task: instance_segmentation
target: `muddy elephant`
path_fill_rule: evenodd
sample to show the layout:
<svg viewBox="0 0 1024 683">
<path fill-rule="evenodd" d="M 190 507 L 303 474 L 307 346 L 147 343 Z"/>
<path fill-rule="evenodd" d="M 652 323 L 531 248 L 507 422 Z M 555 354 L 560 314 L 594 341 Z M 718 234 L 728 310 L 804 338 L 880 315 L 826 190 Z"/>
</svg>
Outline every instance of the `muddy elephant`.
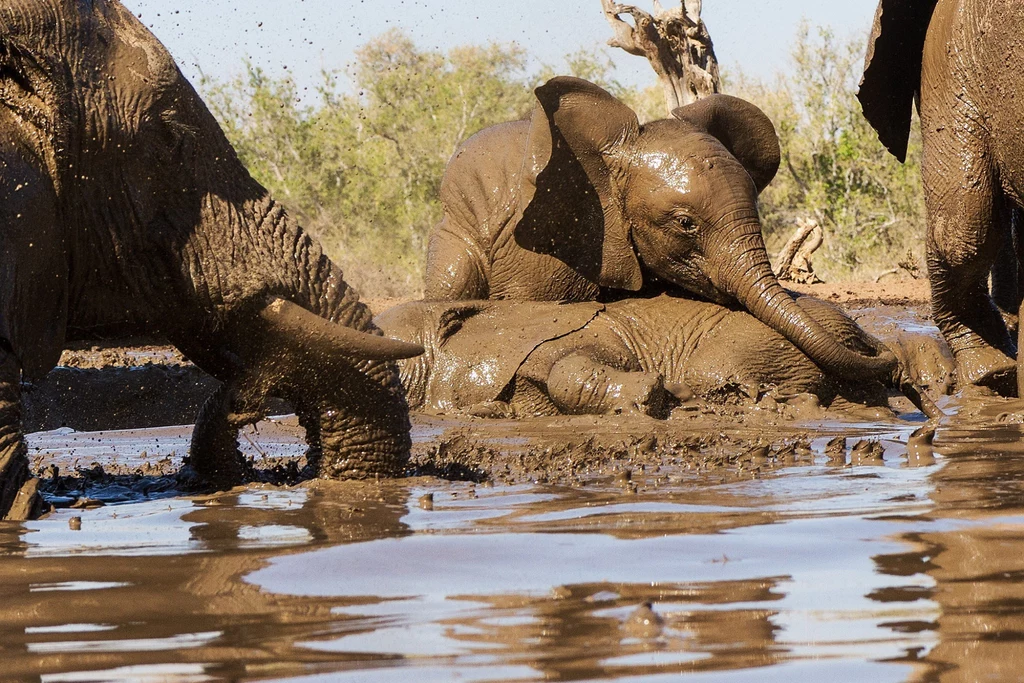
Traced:
<svg viewBox="0 0 1024 683">
<path fill-rule="evenodd" d="M 886 385 L 878 381 L 849 381 L 824 371 L 790 342 L 745 312 L 680 297 L 664 295 L 646 299 L 628 299 L 606 304 L 591 302 L 576 303 L 484 301 L 406 303 L 379 314 L 374 320 L 388 335 L 426 347 L 424 356 L 399 363 L 411 409 L 436 413 L 466 410 L 482 415 L 607 414 L 635 411 L 661 417 L 675 405 L 695 397 L 712 402 L 753 403 L 767 395 L 778 401 L 811 401 L 827 407 L 838 399 L 870 406 L 886 406 Z M 811 297 L 800 297 L 796 303 L 844 345 L 870 358 L 889 350 L 835 307 Z"/>
<path fill-rule="evenodd" d="M 771 122 L 755 105 L 720 94 L 676 110 L 673 119 L 640 124 L 630 108 L 599 87 L 581 79 L 558 76 L 536 90 L 537 103 L 530 119 L 498 125 L 476 134 L 457 151 L 446 170 L 441 189 L 444 216 L 430 235 L 425 298 L 433 300 L 493 299 L 586 301 L 615 299 L 644 288 L 644 296 L 678 286 L 711 301 L 740 304 L 834 374 L 852 378 L 878 378 L 890 374 L 896 362 L 890 354 L 867 356 L 849 350 L 812 319 L 775 280 L 764 245 L 757 207 L 758 193 L 773 179 L 780 162 L 779 142 Z"/>
<path fill-rule="evenodd" d="M 927 252 L 934 318 L 954 354 L 961 382 L 992 386 L 1002 392 L 1013 393 L 1015 377 L 1024 382 L 1024 373 L 1016 372 L 1016 344 L 988 293 L 988 273 L 1001 252 L 1013 252 L 1012 224 L 1024 201 L 1024 107 L 1018 97 L 1024 89 L 1024 45 L 1018 37 L 1024 32 L 1024 5 L 1007 0 L 881 0 L 877 10 L 859 96 L 865 115 L 887 148 L 902 161 L 906 158 L 913 106 L 916 99 L 922 124 L 923 176 L 928 215 Z"/>
<path fill-rule="evenodd" d="M 236 440 L 239 427 L 257 420 L 270 393 L 290 399 L 301 416 L 319 475 L 337 477 L 391 475 L 402 471 L 410 445 L 407 407 L 394 359 L 419 353 L 420 348 L 383 338 L 341 272 L 243 167 L 220 127 L 159 41 L 118 0 L 0 0 L 0 303 L 0 514 L 13 518 L 31 515 L 36 499 L 20 424 L 20 382 L 42 378 L 57 362 L 66 341 L 107 333 L 142 334 L 166 339 L 225 385 L 201 409 L 192 444 L 191 466 L 208 482 L 226 486 L 243 475 Z"/>
</svg>

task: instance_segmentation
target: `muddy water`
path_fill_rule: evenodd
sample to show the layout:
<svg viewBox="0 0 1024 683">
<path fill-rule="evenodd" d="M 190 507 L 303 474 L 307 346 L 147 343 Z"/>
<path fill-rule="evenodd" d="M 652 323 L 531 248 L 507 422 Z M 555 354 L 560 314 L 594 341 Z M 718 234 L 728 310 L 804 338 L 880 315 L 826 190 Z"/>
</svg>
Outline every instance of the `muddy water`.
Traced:
<svg viewBox="0 0 1024 683">
<path fill-rule="evenodd" d="M 664 458 L 665 466 L 652 467 L 628 449 L 587 466 L 572 486 L 513 477 L 508 485 L 419 478 L 378 484 L 310 483 L 288 488 L 254 485 L 215 495 L 182 495 L 171 477 L 188 442 L 189 428 L 97 433 L 58 431 L 32 435 L 33 455 L 67 473 L 99 464 L 129 473 L 119 478 L 71 479 L 50 488 L 51 501 L 63 506 L 41 522 L 0 527 L 0 677 L 55 681 L 281 679 L 384 681 L 672 680 L 682 671 L 713 680 L 1001 680 L 1016 676 L 1024 660 L 1024 449 L 1014 415 L 1022 406 L 987 400 L 939 429 L 934 457 L 926 445 L 904 446 L 920 422 L 832 423 L 773 428 L 772 441 L 813 432 L 809 452 L 717 460 L 714 467 L 688 458 Z M 418 454 L 431 453 L 454 433 L 469 433 L 520 462 L 522 446 L 556 430 L 570 436 L 586 427 L 572 420 L 511 424 L 419 418 L 415 431 Z M 301 455 L 301 434 L 288 420 L 263 424 L 241 442 L 255 459 Z M 834 435 L 879 442 L 881 448 L 837 452 Z M 671 421 L 656 450 L 696 427 Z M 607 432 L 643 431 L 653 424 L 612 425 Z M 743 439 L 722 439 L 720 449 L 744 449 Z"/>
</svg>

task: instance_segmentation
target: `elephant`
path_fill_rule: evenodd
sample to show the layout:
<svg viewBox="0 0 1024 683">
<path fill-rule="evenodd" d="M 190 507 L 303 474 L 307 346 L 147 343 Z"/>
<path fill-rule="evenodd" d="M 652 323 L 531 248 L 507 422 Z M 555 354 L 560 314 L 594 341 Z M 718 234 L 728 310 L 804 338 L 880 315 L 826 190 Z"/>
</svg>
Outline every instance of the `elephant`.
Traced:
<svg viewBox="0 0 1024 683">
<path fill-rule="evenodd" d="M 1018 371 L 1017 340 L 1008 330 L 988 291 L 988 277 L 994 263 L 1007 255 L 1015 272 L 1020 258 L 1020 241 L 1013 238 L 1013 225 L 1020 222 L 1020 210 L 1024 203 L 1024 110 L 1017 97 L 1024 88 L 1020 65 L 1024 60 L 1024 47 L 1018 37 L 1024 29 L 1024 6 L 1008 0 L 881 0 L 877 9 L 859 93 L 864 115 L 888 150 L 902 162 L 906 159 L 913 107 L 916 101 L 921 120 L 923 181 L 928 220 L 926 248 L 934 318 L 956 359 L 958 379 L 963 384 L 986 385 L 1002 393 L 1019 393 L 1024 374 Z M 1016 287 L 1006 288 L 1006 263 L 1001 263 L 994 273 L 994 292 L 1017 311 Z"/>
<path fill-rule="evenodd" d="M 401 474 L 410 450 L 410 422 L 395 360 L 422 352 L 420 347 L 386 339 L 372 323 L 372 315 L 321 248 L 244 168 L 221 128 L 161 43 L 118 0 L 0 0 L 0 305 L 0 516 L 20 520 L 38 512 L 37 481 L 30 476 L 21 423 L 21 383 L 37 380 L 55 366 L 67 341 L 118 333 L 166 339 L 224 385 L 200 408 L 189 463 L 200 480 L 223 487 L 239 481 L 245 467 L 237 448 L 238 429 L 261 418 L 265 399 L 271 394 L 290 400 L 306 429 L 311 463 L 322 477 L 366 477 Z"/>
<path fill-rule="evenodd" d="M 725 306 L 738 303 L 829 371 L 847 378 L 881 379 L 891 374 L 897 361 L 887 350 L 870 357 L 845 347 L 802 309 L 775 279 L 765 248 L 757 206 L 759 192 L 774 178 L 780 163 L 780 146 L 772 122 L 756 106 L 732 96 L 714 95 L 674 111 L 674 118 L 641 124 L 629 107 L 598 86 L 581 79 L 557 76 L 535 90 L 536 103 L 530 119 L 496 125 L 475 134 L 458 149 L 446 169 L 441 185 L 442 219 L 430 234 L 424 298 L 432 300 L 500 299 L 570 301 L 608 301 L 634 293 L 646 296 L 679 288 Z"/>
<path fill-rule="evenodd" d="M 511 416 L 640 413 L 663 418 L 671 408 L 695 398 L 721 403 L 751 403 L 770 395 L 776 402 L 795 401 L 828 407 L 838 400 L 871 406 L 887 406 L 886 387 L 895 381 L 848 380 L 824 371 L 788 340 L 747 313 L 705 302 L 664 294 L 652 298 L 624 299 L 613 302 L 518 302 L 494 300 L 454 302 L 420 301 L 399 305 L 377 315 L 374 322 L 391 337 L 424 346 L 425 355 L 398 363 L 411 410 L 431 413 L 465 411 L 482 416 Z M 890 351 L 834 306 L 809 296 L 797 297 L 797 304 L 845 345 L 871 358 Z"/>
</svg>

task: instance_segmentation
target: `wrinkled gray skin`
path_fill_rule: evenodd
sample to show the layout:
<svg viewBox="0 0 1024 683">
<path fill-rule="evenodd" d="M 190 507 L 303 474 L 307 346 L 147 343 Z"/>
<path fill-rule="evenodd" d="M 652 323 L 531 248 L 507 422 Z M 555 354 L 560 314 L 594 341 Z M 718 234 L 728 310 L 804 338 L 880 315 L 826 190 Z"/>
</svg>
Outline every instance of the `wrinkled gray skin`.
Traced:
<svg viewBox="0 0 1024 683">
<path fill-rule="evenodd" d="M 0 0 L 0 291 L 0 516 L 31 516 L 36 498 L 20 426 L 20 382 L 41 378 L 55 365 L 66 341 L 107 333 L 165 337 L 199 366 L 226 384 L 201 410 L 192 445 L 191 464 L 199 476 L 217 485 L 230 485 L 244 473 L 236 445 L 237 429 L 260 418 L 264 400 L 271 393 L 292 400 L 300 415 L 320 475 L 343 477 L 387 475 L 402 471 L 410 444 L 407 408 L 393 359 L 417 350 L 380 338 L 368 311 L 321 250 L 245 170 L 218 125 L 162 45 L 116 0 Z"/>
<path fill-rule="evenodd" d="M 922 126 L 924 189 L 928 212 L 927 252 L 934 318 L 955 357 L 961 382 L 988 385 L 1008 394 L 1016 390 L 1012 377 L 1024 380 L 1024 373 L 1016 372 L 1016 345 L 988 293 L 987 276 L 999 253 L 1013 253 L 1012 225 L 1024 202 L 1024 106 L 1019 99 L 1024 90 L 1024 4 L 1010 0 L 882 0 L 878 9 L 859 97 L 867 117 L 888 149 L 901 160 L 905 159 L 914 101 L 917 97 Z M 1003 266 L 996 271 L 997 286 L 1007 270 Z"/>
<path fill-rule="evenodd" d="M 886 406 L 886 389 L 880 382 L 850 382 L 824 372 L 794 345 L 750 315 L 710 303 L 663 295 L 647 299 L 628 299 L 606 304 L 591 302 L 574 303 L 482 301 L 462 302 L 412 302 L 384 311 L 374 320 L 389 336 L 425 346 L 424 356 L 399 363 L 411 409 L 438 413 L 466 410 L 482 415 L 597 414 L 637 412 L 663 417 L 669 408 L 694 396 L 711 401 L 752 402 L 767 394 L 779 399 L 830 405 L 838 397 L 873 406 Z M 812 297 L 800 297 L 797 303 L 847 346 L 868 356 L 884 353 L 885 347 L 834 307 Z"/>
<path fill-rule="evenodd" d="M 677 110 L 674 118 L 640 125 L 633 111 L 598 86 L 576 78 L 557 77 L 536 90 L 537 103 L 530 119 L 491 127 L 473 136 L 459 149 L 447 168 L 440 191 L 445 215 L 430 237 L 425 298 L 435 300 L 494 299 L 531 300 L 610 300 L 644 289 L 644 296 L 678 286 L 707 299 L 726 304 L 737 302 L 834 374 L 850 378 L 883 378 L 894 372 L 895 360 L 890 353 L 870 358 L 848 350 L 800 308 L 774 278 L 764 246 L 757 208 L 758 193 L 773 179 L 780 162 L 779 143 L 771 121 L 751 103 L 721 94 Z"/>
</svg>

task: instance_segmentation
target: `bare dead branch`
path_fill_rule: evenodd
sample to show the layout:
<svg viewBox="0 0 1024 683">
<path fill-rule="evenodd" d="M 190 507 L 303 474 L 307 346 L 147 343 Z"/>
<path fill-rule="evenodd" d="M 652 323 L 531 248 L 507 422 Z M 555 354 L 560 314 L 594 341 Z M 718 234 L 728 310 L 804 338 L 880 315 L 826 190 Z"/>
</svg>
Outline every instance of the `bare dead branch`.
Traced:
<svg viewBox="0 0 1024 683">
<path fill-rule="evenodd" d="M 797 220 L 797 227 L 794 233 L 780 252 L 777 259 L 776 274 L 779 280 L 791 281 L 801 283 L 817 283 L 822 281 L 814 272 L 810 257 L 822 246 L 824 239 L 824 233 L 820 223 L 813 219 L 802 218 Z"/>
<path fill-rule="evenodd" d="M 601 0 L 602 10 L 615 35 L 607 44 L 648 59 L 664 89 L 668 112 L 720 91 L 720 74 L 711 38 L 706 26 L 700 17 L 702 0 L 684 0 L 679 7 L 664 9 L 658 0 L 653 1 L 654 15 L 634 6 L 615 3 L 611 0 Z M 633 25 L 621 18 L 628 14 L 633 20 Z"/>
</svg>

